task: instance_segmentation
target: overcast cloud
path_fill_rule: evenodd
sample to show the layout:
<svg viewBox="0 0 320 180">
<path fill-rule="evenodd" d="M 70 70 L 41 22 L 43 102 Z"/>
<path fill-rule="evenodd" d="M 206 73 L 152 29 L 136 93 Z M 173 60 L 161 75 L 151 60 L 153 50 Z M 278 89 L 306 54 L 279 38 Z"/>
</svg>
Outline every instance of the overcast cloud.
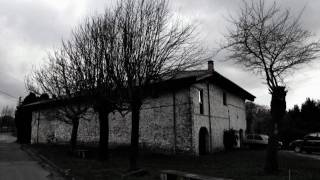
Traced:
<svg viewBox="0 0 320 180">
<path fill-rule="evenodd" d="M 85 18 L 85 17 L 102 13 L 105 8 L 117 1 L 95 0 L 12 0 L 8 1 L 4 0 L 0 0 L 0 92 L 0 110 L 4 105 L 16 106 L 19 96 L 26 96 L 27 93 L 24 86 L 24 81 L 25 77 L 31 70 L 33 66 L 38 66 L 46 60 L 47 52 L 55 48 L 59 47 L 61 40 L 69 37 L 71 30 Z M 199 24 L 199 31 L 209 49 L 213 50 L 219 47 L 219 43 L 223 40 L 223 34 L 229 25 L 227 19 L 230 14 L 235 16 L 241 0 L 172 0 L 169 5 L 172 9 L 172 13 L 180 19 Z M 301 68 L 288 76 L 287 83 L 289 91 L 287 98 L 288 107 L 292 107 L 295 104 L 300 104 L 308 97 L 316 99 L 320 99 L 320 62 L 317 60 L 316 62 Z M 270 97 L 262 77 L 245 71 L 241 67 L 234 65 L 230 62 L 224 62 L 223 54 L 215 57 L 215 69 L 253 94 L 257 97 L 254 102 L 265 105 L 269 105 Z M 301 20 L 304 27 L 318 35 L 320 34 L 320 21 L 318 20 L 320 16 L 320 1 L 304 0 L 285 0 L 280 2 L 284 8 L 290 8 L 294 13 L 299 13 L 302 7 L 306 7 Z M 7 93 L 13 97 L 4 94 L 3 92 Z"/>
</svg>

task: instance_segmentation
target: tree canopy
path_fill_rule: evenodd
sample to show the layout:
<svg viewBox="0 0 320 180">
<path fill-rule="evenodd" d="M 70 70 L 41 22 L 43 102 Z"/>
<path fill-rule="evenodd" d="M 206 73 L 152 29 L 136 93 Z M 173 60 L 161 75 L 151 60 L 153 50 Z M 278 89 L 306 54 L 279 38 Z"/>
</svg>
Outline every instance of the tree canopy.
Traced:
<svg viewBox="0 0 320 180">
<path fill-rule="evenodd" d="M 232 18 L 231 22 L 232 26 L 226 36 L 227 43 L 224 47 L 228 49 L 231 53 L 229 58 L 242 65 L 246 68 L 255 72 L 261 73 L 265 78 L 270 91 L 271 91 L 276 87 L 285 85 L 283 79 L 286 73 L 298 66 L 310 62 L 318 57 L 320 49 L 320 43 L 309 30 L 304 29 L 300 21 L 303 11 L 299 15 L 295 16 L 291 13 L 289 9 L 285 9 L 279 6 L 274 2 L 271 6 L 266 5 L 266 1 L 261 0 L 257 1 L 243 1 L 243 5 L 240 11 L 239 18 Z"/>
</svg>

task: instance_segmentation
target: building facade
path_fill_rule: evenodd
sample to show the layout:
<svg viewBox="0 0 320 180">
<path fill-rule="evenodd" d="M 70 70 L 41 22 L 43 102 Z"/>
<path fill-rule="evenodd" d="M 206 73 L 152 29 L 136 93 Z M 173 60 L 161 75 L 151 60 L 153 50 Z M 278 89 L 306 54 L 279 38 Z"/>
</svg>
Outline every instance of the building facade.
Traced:
<svg viewBox="0 0 320 180">
<path fill-rule="evenodd" d="M 181 73 L 174 78 L 166 81 L 158 91 L 148 98 L 144 99 L 140 114 L 140 130 L 139 143 L 141 147 L 157 152 L 168 153 L 179 153 L 198 154 L 214 152 L 223 149 L 223 134 L 224 130 L 233 129 L 237 131 L 239 136 L 239 146 L 241 137 L 246 128 L 245 100 L 254 100 L 254 96 L 213 70 L 213 66 L 209 65 L 209 70 L 187 71 Z M 71 126 L 61 121 L 58 115 L 59 107 L 52 107 L 48 108 L 34 108 L 33 113 L 31 143 L 48 143 L 65 142 L 69 141 L 71 134 Z M 131 127 L 131 112 L 115 112 L 109 114 L 109 141 L 110 145 L 130 145 Z M 97 143 L 99 140 L 99 127 L 98 116 L 91 107 L 80 121 L 78 133 L 78 140 L 87 143 Z"/>
</svg>

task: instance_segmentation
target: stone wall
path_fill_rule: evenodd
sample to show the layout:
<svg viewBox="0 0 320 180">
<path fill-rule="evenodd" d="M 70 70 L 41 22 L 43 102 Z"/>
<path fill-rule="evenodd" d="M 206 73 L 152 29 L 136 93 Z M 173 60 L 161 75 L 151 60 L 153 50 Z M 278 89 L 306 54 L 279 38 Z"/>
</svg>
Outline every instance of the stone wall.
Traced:
<svg viewBox="0 0 320 180">
<path fill-rule="evenodd" d="M 57 108 L 48 109 L 40 110 L 33 111 L 32 120 L 31 143 L 47 143 L 50 141 L 55 142 L 59 142 L 64 143 L 69 142 L 71 136 L 72 126 L 60 120 L 63 119 L 67 119 L 60 113 L 61 109 Z M 84 117 L 79 120 L 78 137 L 78 142 L 89 143 L 97 143 L 99 140 L 99 126 L 97 114 L 96 114 L 91 107 L 84 115 Z"/>
<path fill-rule="evenodd" d="M 209 151 L 214 152 L 223 149 L 223 131 L 232 128 L 238 131 L 242 128 L 243 132 L 246 130 L 245 103 L 245 100 L 213 84 L 208 84 L 204 82 L 195 84 L 191 87 L 192 107 L 194 113 L 192 117 L 193 121 L 193 148 L 195 153 L 198 154 L 199 152 L 199 132 L 201 127 L 206 127 L 209 134 Z M 203 98 L 204 110 L 203 114 L 200 114 L 199 97 L 198 90 L 203 90 Z M 227 105 L 223 105 L 223 92 L 225 92 L 227 99 Z M 209 99 L 208 96 L 208 87 L 209 89 Z M 210 107 L 210 116 L 209 113 L 209 105 Z"/>
<path fill-rule="evenodd" d="M 145 100 L 140 113 L 140 134 L 139 141 L 140 145 L 153 151 L 158 152 L 174 153 L 175 152 L 189 152 L 192 150 L 192 146 L 191 139 L 192 141 L 191 130 L 191 120 L 189 94 L 189 89 L 181 90 L 174 92 L 168 92 L 158 95 L 158 97 L 152 97 Z M 130 145 L 131 125 L 131 112 L 127 114 L 114 113 L 110 114 L 110 126 L 111 130 L 110 139 L 110 143 L 115 144 L 119 143 Z"/>
<path fill-rule="evenodd" d="M 155 151 L 171 153 L 178 152 L 188 152 L 192 151 L 191 121 L 189 91 L 188 87 L 186 89 L 177 91 L 177 92 L 170 91 L 160 94 L 156 97 L 147 98 L 144 102 L 140 114 L 140 133 L 139 142 L 141 146 Z M 58 120 L 62 118 L 58 112 L 58 108 L 33 111 L 32 132 L 32 143 L 47 143 L 51 136 L 55 137 L 55 141 L 62 142 L 66 142 L 70 140 L 71 132 L 71 125 L 70 125 Z M 109 134 L 109 141 L 111 145 L 130 145 L 131 127 L 131 112 L 115 112 L 109 114 L 109 125 L 110 129 Z M 86 114 L 86 118 L 80 120 L 78 135 L 78 140 L 82 142 L 91 143 L 95 143 L 99 141 L 99 127 L 98 116 L 91 108 Z"/>
</svg>

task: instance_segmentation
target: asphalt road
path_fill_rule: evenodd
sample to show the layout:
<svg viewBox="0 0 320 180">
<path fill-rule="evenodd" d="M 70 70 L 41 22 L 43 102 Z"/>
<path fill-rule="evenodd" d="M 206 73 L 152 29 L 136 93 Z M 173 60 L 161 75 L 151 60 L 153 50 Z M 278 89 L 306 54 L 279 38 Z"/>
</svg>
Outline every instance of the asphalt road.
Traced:
<svg viewBox="0 0 320 180">
<path fill-rule="evenodd" d="M 282 151 L 285 153 L 291 154 L 297 156 L 308 158 L 314 159 L 316 160 L 320 160 L 320 153 L 316 153 L 308 154 L 304 152 L 305 153 L 297 153 L 293 151 Z"/>
<path fill-rule="evenodd" d="M 59 179 L 63 179 L 57 176 L 56 173 L 51 172 L 48 168 L 46 169 L 38 162 L 31 157 L 25 152 L 21 149 L 19 144 L 14 143 L 16 138 L 8 134 L 0 134 L 0 180 L 38 180 Z"/>
</svg>

